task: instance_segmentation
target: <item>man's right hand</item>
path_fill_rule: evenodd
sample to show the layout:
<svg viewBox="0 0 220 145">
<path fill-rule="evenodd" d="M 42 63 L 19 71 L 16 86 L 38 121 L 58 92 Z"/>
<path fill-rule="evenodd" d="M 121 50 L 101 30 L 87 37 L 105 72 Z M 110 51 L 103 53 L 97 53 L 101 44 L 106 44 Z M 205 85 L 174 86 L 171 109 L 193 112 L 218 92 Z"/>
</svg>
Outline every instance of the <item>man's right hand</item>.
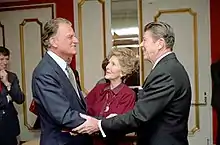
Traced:
<svg viewBox="0 0 220 145">
<path fill-rule="evenodd" d="M 0 73 L 0 78 L 3 83 L 7 86 L 9 84 L 8 79 L 8 74 L 5 70 L 1 70 Z"/>
</svg>

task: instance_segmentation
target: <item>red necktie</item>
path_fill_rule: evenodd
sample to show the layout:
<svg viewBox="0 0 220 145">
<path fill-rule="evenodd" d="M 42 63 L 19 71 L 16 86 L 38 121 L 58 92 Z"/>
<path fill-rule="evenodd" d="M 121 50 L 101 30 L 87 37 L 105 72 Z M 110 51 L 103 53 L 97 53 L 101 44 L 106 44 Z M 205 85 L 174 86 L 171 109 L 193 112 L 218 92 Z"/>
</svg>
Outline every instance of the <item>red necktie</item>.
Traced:
<svg viewBox="0 0 220 145">
<path fill-rule="evenodd" d="M 0 93 L 2 90 L 2 82 L 0 82 Z"/>
</svg>

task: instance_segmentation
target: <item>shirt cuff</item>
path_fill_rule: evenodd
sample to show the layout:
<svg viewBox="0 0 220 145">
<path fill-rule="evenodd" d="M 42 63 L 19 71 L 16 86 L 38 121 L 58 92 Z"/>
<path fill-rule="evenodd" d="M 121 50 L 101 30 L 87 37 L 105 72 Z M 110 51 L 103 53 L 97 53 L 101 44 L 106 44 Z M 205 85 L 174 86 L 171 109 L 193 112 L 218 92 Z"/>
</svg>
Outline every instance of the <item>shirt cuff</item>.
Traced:
<svg viewBox="0 0 220 145">
<path fill-rule="evenodd" d="M 138 90 L 142 90 L 144 89 L 140 86 L 139 85 Z"/>
<path fill-rule="evenodd" d="M 106 135 L 103 130 L 101 125 L 101 121 L 103 120 L 99 120 L 98 122 L 98 126 L 101 133 L 104 138 L 106 137 Z"/>
</svg>

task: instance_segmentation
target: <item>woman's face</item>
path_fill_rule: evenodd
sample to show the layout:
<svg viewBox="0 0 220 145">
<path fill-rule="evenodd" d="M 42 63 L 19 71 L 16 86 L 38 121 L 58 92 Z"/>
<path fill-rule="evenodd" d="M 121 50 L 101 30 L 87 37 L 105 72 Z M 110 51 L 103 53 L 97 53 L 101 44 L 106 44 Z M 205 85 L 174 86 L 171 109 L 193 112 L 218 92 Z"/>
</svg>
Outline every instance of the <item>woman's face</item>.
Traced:
<svg viewBox="0 0 220 145">
<path fill-rule="evenodd" d="M 106 67 L 106 71 L 105 78 L 111 81 L 112 80 L 120 80 L 123 75 L 122 76 L 121 66 L 120 66 L 118 58 L 116 56 L 112 56 L 109 60 L 109 62 L 107 66 Z"/>
</svg>

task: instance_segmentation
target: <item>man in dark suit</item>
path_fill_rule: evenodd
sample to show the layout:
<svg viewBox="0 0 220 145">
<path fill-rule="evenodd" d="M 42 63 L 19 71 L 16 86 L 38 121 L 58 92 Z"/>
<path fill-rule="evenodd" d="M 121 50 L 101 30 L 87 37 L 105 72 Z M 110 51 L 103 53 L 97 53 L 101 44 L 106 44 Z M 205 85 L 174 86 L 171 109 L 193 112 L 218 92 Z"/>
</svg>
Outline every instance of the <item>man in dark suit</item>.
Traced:
<svg viewBox="0 0 220 145">
<path fill-rule="evenodd" d="M 220 60 L 218 60 L 218 61 L 212 64 L 211 67 L 211 73 L 213 85 L 212 92 L 212 99 L 211 103 L 212 107 L 216 110 L 217 116 L 217 132 L 216 145 L 220 145 Z"/>
<path fill-rule="evenodd" d="M 78 85 L 80 91 L 81 91 L 81 87 L 80 82 L 79 74 L 77 70 L 72 68 L 72 70 L 75 76 L 77 85 Z M 40 129 L 40 118 L 37 116 L 36 120 L 34 124 L 33 129 Z"/>
<path fill-rule="evenodd" d="M 86 113 L 86 106 L 84 98 L 79 90 L 79 87 L 75 84 L 76 82 L 74 81 L 75 77 L 73 73 L 69 68 L 68 63 L 69 58 L 72 58 L 76 53 L 76 45 L 79 43 L 72 28 L 72 24 L 68 20 L 61 18 L 57 18 L 51 20 L 46 23 L 44 27 L 44 31 L 42 37 L 43 44 L 47 51 L 43 58 L 34 70 L 32 80 L 32 86 L 33 98 L 37 105 L 37 110 L 40 118 L 41 124 L 41 132 L 40 145 L 89 145 L 92 143 L 88 135 L 81 135 L 71 136 L 67 131 L 71 131 L 71 129 L 76 127 L 86 121 L 80 117 L 79 113 Z"/>
<path fill-rule="evenodd" d="M 19 121 L 17 116 L 18 114 L 13 104 L 13 102 L 17 103 L 18 104 L 22 104 L 24 101 L 24 95 L 21 90 L 18 79 L 16 75 L 16 74 L 6 70 L 7 69 L 9 60 L 10 54 L 9 50 L 6 48 L 1 46 L 0 49 L 0 144 L 5 145 L 17 145 L 17 139 L 16 137 L 20 134 L 20 130 Z"/>
<path fill-rule="evenodd" d="M 128 132 L 137 131 L 137 145 L 188 145 L 187 134 L 188 136 L 188 120 L 191 101 L 191 85 L 186 71 L 175 55 L 172 51 L 175 39 L 173 30 L 170 25 L 163 22 L 151 22 L 145 26 L 143 41 L 141 44 L 143 52 L 144 59 L 150 61 L 153 65 L 152 71 L 146 79 L 143 85 L 143 90 L 139 90 L 138 99 L 133 110 L 125 114 L 116 116 L 108 119 L 98 120 L 85 115 L 80 115 L 87 119 L 85 123 L 72 130 L 80 133 L 88 133 L 90 134 L 96 131 L 100 130 L 104 137 L 115 132 Z"/>
</svg>

